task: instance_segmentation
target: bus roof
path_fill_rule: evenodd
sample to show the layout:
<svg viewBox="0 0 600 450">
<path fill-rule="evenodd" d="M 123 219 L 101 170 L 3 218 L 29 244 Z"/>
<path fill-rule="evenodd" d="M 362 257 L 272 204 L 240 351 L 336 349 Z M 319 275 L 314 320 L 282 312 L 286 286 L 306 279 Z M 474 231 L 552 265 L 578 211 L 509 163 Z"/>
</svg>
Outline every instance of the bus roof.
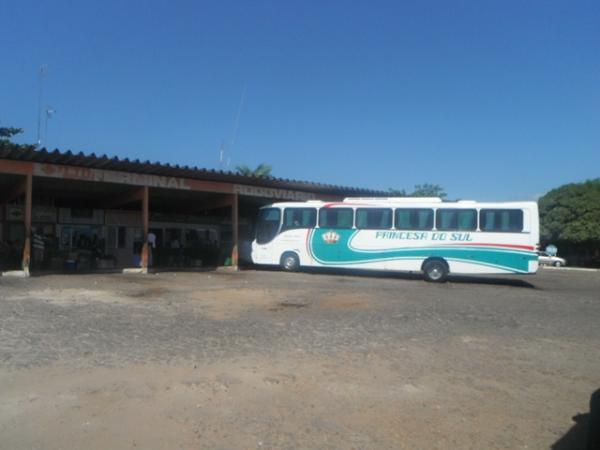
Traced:
<svg viewBox="0 0 600 450">
<path fill-rule="evenodd" d="M 376 203 L 378 204 L 383 203 L 441 203 L 442 199 L 438 197 L 349 197 L 342 200 L 345 202 Z"/>
<path fill-rule="evenodd" d="M 302 202 L 277 202 L 263 207 L 278 207 L 282 208 L 289 207 L 345 207 L 401 207 L 410 205 L 412 207 L 447 208 L 457 207 L 462 208 L 468 207 L 489 208 L 528 208 L 537 207 L 537 202 L 533 201 L 482 202 L 471 200 L 444 201 L 439 197 L 392 197 L 372 198 L 357 197 L 355 198 L 346 198 L 342 201 L 332 201 L 310 200 Z"/>
</svg>

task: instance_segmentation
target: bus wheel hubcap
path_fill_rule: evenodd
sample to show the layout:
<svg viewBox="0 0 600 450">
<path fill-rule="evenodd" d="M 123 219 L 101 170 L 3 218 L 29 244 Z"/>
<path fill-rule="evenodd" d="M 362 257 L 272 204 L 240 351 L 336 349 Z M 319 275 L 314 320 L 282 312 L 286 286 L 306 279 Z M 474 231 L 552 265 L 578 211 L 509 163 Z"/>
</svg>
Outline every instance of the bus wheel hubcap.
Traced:
<svg viewBox="0 0 600 450">
<path fill-rule="evenodd" d="M 439 267 L 435 266 L 429 272 L 431 278 L 435 279 L 439 279 L 441 277 L 442 273 Z"/>
</svg>

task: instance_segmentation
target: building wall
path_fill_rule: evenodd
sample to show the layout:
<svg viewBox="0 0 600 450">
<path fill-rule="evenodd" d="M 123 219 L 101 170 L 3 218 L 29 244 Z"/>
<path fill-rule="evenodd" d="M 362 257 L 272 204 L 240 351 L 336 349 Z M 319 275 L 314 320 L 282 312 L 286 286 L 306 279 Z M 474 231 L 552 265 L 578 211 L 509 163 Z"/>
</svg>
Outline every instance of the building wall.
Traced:
<svg viewBox="0 0 600 450">
<path fill-rule="evenodd" d="M 65 266 L 65 260 L 79 260 L 79 269 L 93 269 L 91 252 L 82 252 L 84 248 L 101 247 L 102 255 L 114 258 L 114 266 L 107 261 L 101 262 L 101 268 L 118 268 L 131 267 L 139 261 L 135 255 L 144 240 L 141 213 L 137 211 L 91 209 L 87 211 L 77 208 L 60 208 L 44 207 L 33 205 L 32 230 L 41 230 L 46 243 L 46 256 L 44 264 L 45 269 L 60 270 Z M 157 248 L 155 252 L 163 252 L 162 264 L 168 263 L 168 253 L 172 244 L 173 236 L 176 236 L 182 249 L 188 248 L 199 240 L 221 247 L 230 246 L 225 251 L 230 251 L 231 242 L 226 241 L 230 235 L 231 219 L 213 216 L 199 217 L 176 214 L 157 214 L 149 220 L 149 229 L 157 235 Z M 8 205 L 4 208 L 0 208 L 3 219 L 0 223 L 2 240 L 17 240 L 22 245 L 24 238 L 23 205 Z M 200 265 L 200 258 L 195 258 L 194 265 Z M 248 221 L 242 220 L 242 226 Z"/>
</svg>

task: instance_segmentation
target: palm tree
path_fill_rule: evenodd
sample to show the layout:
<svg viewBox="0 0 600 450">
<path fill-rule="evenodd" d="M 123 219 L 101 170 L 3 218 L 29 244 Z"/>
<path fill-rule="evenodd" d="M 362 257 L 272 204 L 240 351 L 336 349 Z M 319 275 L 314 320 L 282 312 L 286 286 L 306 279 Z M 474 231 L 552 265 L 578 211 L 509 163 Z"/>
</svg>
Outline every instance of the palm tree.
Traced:
<svg viewBox="0 0 600 450">
<path fill-rule="evenodd" d="M 256 177 L 269 177 L 271 174 L 271 170 L 272 170 L 271 166 L 265 163 L 261 163 L 253 170 L 249 168 L 249 166 L 242 164 L 236 166 L 236 170 L 240 175 Z"/>
</svg>

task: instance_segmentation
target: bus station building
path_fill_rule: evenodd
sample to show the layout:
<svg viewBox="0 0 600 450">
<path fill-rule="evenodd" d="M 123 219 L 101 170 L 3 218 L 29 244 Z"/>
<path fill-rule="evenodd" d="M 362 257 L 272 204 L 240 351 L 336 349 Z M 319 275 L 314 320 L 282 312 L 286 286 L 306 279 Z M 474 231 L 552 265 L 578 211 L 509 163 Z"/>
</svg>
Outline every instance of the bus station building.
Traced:
<svg viewBox="0 0 600 450">
<path fill-rule="evenodd" d="M 338 201 L 351 196 L 386 196 L 386 192 L 270 177 L 244 176 L 233 172 L 78 153 L 29 149 L 0 142 L 0 271 L 20 271 L 24 275 L 38 271 L 84 271 L 134 268 L 144 273 L 150 268 L 179 268 L 224 265 L 237 266 L 239 260 L 249 260 L 249 246 L 254 234 L 254 221 L 259 207 L 273 202 L 315 200 Z"/>
</svg>

